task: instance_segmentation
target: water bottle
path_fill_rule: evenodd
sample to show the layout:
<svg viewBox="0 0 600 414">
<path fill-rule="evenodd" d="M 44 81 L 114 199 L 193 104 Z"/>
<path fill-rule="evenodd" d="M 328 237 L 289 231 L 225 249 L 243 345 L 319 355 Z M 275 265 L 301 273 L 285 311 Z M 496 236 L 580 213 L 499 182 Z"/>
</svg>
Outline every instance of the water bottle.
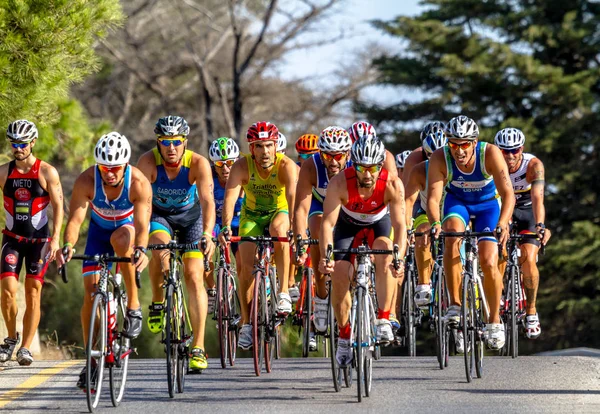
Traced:
<svg viewBox="0 0 600 414">
<path fill-rule="evenodd" d="M 117 304 L 112 292 L 108 292 L 108 298 L 109 304 L 108 302 L 109 309 L 108 326 L 111 331 L 116 329 L 116 308 Z"/>
<path fill-rule="evenodd" d="M 271 293 L 271 288 L 270 277 L 268 276 L 265 277 L 266 283 L 266 294 L 267 298 L 269 298 Z"/>
</svg>

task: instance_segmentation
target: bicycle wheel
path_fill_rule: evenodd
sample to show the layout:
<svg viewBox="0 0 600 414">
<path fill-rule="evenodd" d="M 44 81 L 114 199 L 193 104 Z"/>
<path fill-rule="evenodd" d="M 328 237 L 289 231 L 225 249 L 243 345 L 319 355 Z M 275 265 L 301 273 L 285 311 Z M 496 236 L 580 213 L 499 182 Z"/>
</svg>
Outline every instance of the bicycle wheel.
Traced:
<svg viewBox="0 0 600 414">
<path fill-rule="evenodd" d="M 332 375 L 335 392 L 339 392 L 341 388 L 341 384 L 343 375 L 342 370 L 339 366 L 336 357 L 337 344 L 339 336 L 339 332 L 333 311 L 331 300 L 332 295 L 330 290 L 328 298 L 328 325 L 326 335 L 331 362 Z"/>
<path fill-rule="evenodd" d="M 472 376 L 474 353 L 473 325 L 474 321 L 473 315 L 474 313 L 474 302 L 472 294 L 472 282 L 464 280 L 463 279 L 461 315 L 461 326 L 464 342 L 464 352 L 465 370 L 467 382 L 471 382 Z"/>
<path fill-rule="evenodd" d="M 310 332 L 312 317 L 312 303 L 313 299 L 312 294 L 312 288 L 313 278 L 312 269 L 305 268 L 302 286 L 304 289 L 304 300 L 302 312 L 302 355 L 304 358 L 308 357 L 309 353 Z"/>
<path fill-rule="evenodd" d="M 228 276 L 222 267 L 218 270 L 217 281 L 216 311 L 217 315 L 217 331 L 219 342 L 221 368 L 225 369 L 227 365 L 228 342 L 229 336 L 228 293 L 226 289 L 227 285 L 227 281 L 226 280 Z"/>
<path fill-rule="evenodd" d="M 364 349 L 364 370 L 365 392 L 365 396 L 369 397 L 371 393 L 372 379 L 372 363 L 377 351 L 376 348 L 376 330 L 374 309 L 372 307 L 370 294 L 365 296 L 365 304 L 363 313 L 364 321 L 363 328 L 364 332 L 363 337 L 367 343 Z"/>
<path fill-rule="evenodd" d="M 228 357 L 230 366 L 234 366 L 235 364 L 236 355 L 239 331 L 240 309 L 239 300 L 235 283 L 235 280 L 231 272 L 226 272 L 228 273 L 226 293 L 228 291 L 228 310 L 229 320 L 228 343 Z"/>
<path fill-rule="evenodd" d="M 356 306 L 355 321 L 354 337 L 357 379 L 357 389 L 358 401 L 361 402 L 363 396 L 365 383 L 364 382 L 364 351 L 363 347 L 364 337 L 364 330 L 363 326 L 364 322 L 364 299 L 366 293 L 363 288 L 359 286 L 356 290 Z"/>
<path fill-rule="evenodd" d="M 253 328 L 253 359 L 255 372 L 256 376 L 260 376 L 264 357 L 264 339 L 265 327 L 264 323 L 266 316 L 264 312 L 264 307 L 266 300 L 264 280 L 262 271 L 258 270 L 255 275 L 254 286 L 254 293 L 251 310 L 251 320 Z"/>
<path fill-rule="evenodd" d="M 177 359 L 178 353 L 177 348 L 177 344 L 175 340 L 177 329 L 177 321 L 175 318 L 175 312 L 174 307 L 175 303 L 174 299 L 174 287 L 172 283 L 167 284 L 166 297 L 166 307 L 165 311 L 166 315 L 165 334 L 165 347 L 167 366 L 167 371 L 168 391 L 170 398 L 174 398 L 175 388 L 177 373 Z"/>
<path fill-rule="evenodd" d="M 412 357 L 416 355 L 416 345 L 415 340 L 416 334 L 416 330 L 414 318 L 414 296 L 413 275 L 413 271 L 409 270 L 405 276 L 403 308 L 405 315 L 405 338 L 408 356 Z"/>
<path fill-rule="evenodd" d="M 509 284 L 510 288 L 510 301 L 509 328 L 508 336 L 510 341 L 510 355 L 513 359 L 518 357 L 518 340 L 517 317 L 517 310 L 518 308 L 516 291 L 519 283 L 518 279 L 517 268 L 516 266 L 510 266 L 510 280 Z"/>
<path fill-rule="evenodd" d="M 483 315 L 483 301 L 478 286 L 472 283 L 470 287 L 471 291 L 471 297 L 474 299 L 473 304 L 473 319 L 474 355 L 477 378 L 482 378 L 483 372 L 483 366 L 484 346 L 483 333 L 485 325 Z"/>
<path fill-rule="evenodd" d="M 93 303 L 91 311 L 90 324 L 88 334 L 88 342 L 86 346 L 86 368 L 87 372 L 86 379 L 86 395 L 88 408 L 91 413 L 98 405 L 101 393 L 105 362 L 105 352 L 107 344 L 107 320 L 105 296 L 101 294 L 96 294 Z"/>
<path fill-rule="evenodd" d="M 114 356 L 114 363 L 110 365 L 109 372 L 111 399 L 113 406 L 117 407 L 123 398 L 126 384 L 130 349 L 130 339 L 123 335 L 125 317 L 126 313 L 126 307 L 127 300 L 125 292 L 120 292 L 120 288 L 114 288 L 113 294 L 116 299 L 116 327 L 113 333 L 112 351 Z"/>
<path fill-rule="evenodd" d="M 265 368 L 267 373 L 271 372 L 274 358 L 278 358 L 277 354 L 279 351 L 279 337 L 277 303 L 277 295 L 279 291 L 277 277 L 273 267 L 270 266 L 268 274 L 270 279 L 271 292 L 268 296 L 265 291 L 263 306 L 264 316 L 264 324 L 265 328 L 264 335 L 265 359 Z"/>
<path fill-rule="evenodd" d="M 444 316 L 448 305 L 445 292 L 445 283 L 442 271 L 439 267 L 436 270 L 436 278 L 435 305 L 434 303 L 436 326 L 435 324 L 436 336 L 436 352 L 440 369 L 444 369 L 448 361 L 448 336 L 446 333 L 446 325 L 444 321 Z"/>
<path fill-rule="evenodd" d="M 180 285 L 177 291 L 177 306 L 178 314 L 176 320 L 179 321 L 178 342 L 177 350 L 178 348 L 177 367 L 177 393 L 183 393 L 185 386 L 185 377 L 189 368 L 189 344 L 190 338 L 187 332 L 188 327 L 187 324 L 187 319 L 185 309 L 185 299 L 181 285 Z"/>
</svg>

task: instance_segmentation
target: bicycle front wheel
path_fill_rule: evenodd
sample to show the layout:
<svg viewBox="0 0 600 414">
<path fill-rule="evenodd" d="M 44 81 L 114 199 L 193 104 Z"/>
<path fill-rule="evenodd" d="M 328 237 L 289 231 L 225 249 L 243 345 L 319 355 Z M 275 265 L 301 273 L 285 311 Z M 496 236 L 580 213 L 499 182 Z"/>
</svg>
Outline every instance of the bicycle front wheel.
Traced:
<svg viewBox="0 0 600 414">
<path fill-rule="evenodd" d="M 435 327 L 436 333 L 436 340 L 437 344 L 436 349 L 437 356 L 440 369 L 444 369 L 448 362 L 448 338 L 446 324 L 444 321 L 444 316 L 447 310 L 448 305 L 444 277 L 441 268 L 436 268 L 436 274 L 435 305 L 434 307 L 435 311 L 435 317 L 436 323 Z"/>
<path fill-rule="evenodd" d="M 413 357 L 416 355 L 416 342 L 415 344 L 416 330 L 414 316 L 414 297 L 413 274 L 409 269 L 405 276 L 403 302 L 404 318 L 405 340 L 407 348 L 407 355 Z"/>
<path fill-rule="evenodd" d="M 166 308 L 165 343 L 165 347 L 167 366 L 167 371 L 168 391 L 170 398 L 174 398 L 177 373 L 177 344 L 175 340 L 177 329 L 177 320 L 175 319 L 174 298 L 174 286 L 170 283 L 168 283 L 166 291 Z"/>
<path fill-rule="evenodd" d="M 474 353 L 474 309 L 475 305 L 473 296 L 472 295 L 473 290 L 472 281 L 463 280 L 462 297 L 462 304 L 461 308 L 462 312 L 461 319 L 461 328 L 463 333 L 465 370 L 467 382 L 471 382 L 472 376 Z"/>
<path fill-rule="evenodd" d="M 328 297 L 328 324 L 326 336 L 329 353 L 331 361 L 332 377 L 335 391 L 339 392 L 341 387 L 342 375 L 343 375 L 342 370 L 339 366 L 336 357 L 337 344 L 339 336 L 338 329 L 331 302 L 332 295 L 331 288 Z"/>
<path fill-rule="evenodd" d="M 104 371 L 107 341 L 107 318 L 105 296 L 101 294 L 96 294 L 92 305 L 89 329 L 88 334 L 88 341 L 86 347 L 86 368 L 87 372 L 86 379 L 86 395 L 88 408 L 91 413 L 98 405 L 101 393 Z"/>
<path fill-rule="evenodd" d="M 237 347 L 239 332 L 240 310 L 239 299 L 237 295 L 237 290 L 235 285 L 235 281 L 231 272 L 227 272 L 228 275 L 226 289 L 228 300 L 229 329 L 228 334 L 228 357 L 230 366 L 234 366 L 236 357 Z"/>
<path fill-rule="evenodd" d="M 483 372 L 483 365 L 484 347 L 483 332 L 485 326 L 483 316 L 483 307 L 482 292 L 480 292 L 479 285 L 471 284 L 471 297 L 474 298 L 473 311 L 474 318 L 473 319 L 474 325 L 473 329 L 474 343 L 474 350 L 475 366 L 477 378 L 482 378 Z"/>
<path fill-rule="evenodd" d="M 227 280 L 226 282 L 227 275 L 223 268 L 220 268 L 218 272 L 217 281 L 217 295 L 216 299 L 217 313 L 217 325 L 219 344 L 221 366 L 224 370 L 227 366 L 228 341 L 229 337 L 228 293 L 226 289 L 227 285 Z"/>
<path fill-rule="evenodd" d="M 365 313 L 364 299 L 366 294 L 365 289 L 359 286 L 356 290 L 356 305 L 354 339 L 354 345 L 356 359 L 357 385 L 357 391 L 358 401 L 361 402 L 363 397 L 365 385 L 364 365 L 364 353 L 363 342 L 365 341 L 364 334 L 364 327 L 363 327 L 365 318 L 363 314 Z"/>
<path fill-rule="evenodd" d="M 177 315 L 176 320 L 179 321 L 178 339 L 177 350 L 178 355 L 177 358 L 177 393 L 183 393 L 185 385 L 185 377 L 189 368 L 189 342 L 190 338 L 187 332 L 188 328 L 184 302 L 185 300 L 181 285 L 180 285 L 176 295 L 176 303 Z"/>
<path fill-rule="evenodd" d="M 312 290 L 313 278 L 312 269 L 306 268 L 304 271 L 304 279 L 302 285 L 304 292 L 304 298 L 302 320 L 302 325 L 303 329 L 302 336 L 302 356 L 306 358 L 309 354 L 309 348 L 312 314 L 312 303 L 313 299 L 312 294 Z"/>
<path fill-rule="evenodd" d="M 518 340 L 517 317 L 517 297 L 516 293 L 518 286 L 519 280 L 516 266 L 511 266 L 510 271 L 510 303 L 509 328 L 510 354 L 513 359 L 518 357 Z"/>
<path fill-rule="evenodd" d="M 260 376 L 263 364 L 265 345 L 264 341 L 265 335 L 265 327 L 264 323 L 266 316 L 264 308 L 266 305 L 266 298 L 264 281 L 262 271 L 258 270 L 255 275 L 254 286 L 254 293 L 251 310 L 251 318 L 253 330 L 253 359 L 255 372 L 256 376 Z"/>
<path fill-rule="evenodd" d="M 117 407 L 122 400 L 124 393 L 126 384 L 128 367 L 129 355 L 131 352 L 130 339 L 123 335 L 127 299 L 125 293 L 121 293 L 119 289 L 115 287 L 113 296 L 117 298 L 116 328 L 112 334 L 113 336 L 112 351 L 114 355 L 114 362 L 109 368 L 110 383 L 111 399 L 113 406 Z"/>
</svg>

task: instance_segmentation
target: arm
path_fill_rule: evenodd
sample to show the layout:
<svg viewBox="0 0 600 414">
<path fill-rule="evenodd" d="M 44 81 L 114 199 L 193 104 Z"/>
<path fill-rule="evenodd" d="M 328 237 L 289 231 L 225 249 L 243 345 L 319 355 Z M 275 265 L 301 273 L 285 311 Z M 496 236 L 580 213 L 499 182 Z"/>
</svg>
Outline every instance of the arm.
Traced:
<svg viewBox="0 0 600 414">
<path fill-rule="evenodd" d="M 312 187 L 317 184 L 315 182 L 316 171 L 313 161 L 304 162 L 304 163 L 300 170 L 298 182 L 296 190 L 295 213 L 295 217 L 293 230 L 295 235 L 301 234 L 304 239 L 306 233 L 307 219 L 312 199 Z"/>
<path fill-rule="evenodd" d="M 545 171 L 543 163 L 539 159 L 535 158 L 530 161 L 528 168 L 526 177 L 528 182 L 531 182 L 532 186 L 531 190 L 532 208 L 536 225 L 539 223 L 545 224 L 545 218 L 544 196 L 545 182 Z M 540 232 L 544 228 L 540 226 L 536 226 L 536 229 L 544 245 L 548 241 L 549 235 L 547 230 L 541 235 Z"/>
<path fill-rule="evenodd" d="M 150 183 L 153 183 L 156 179 L 156 165 L 153 152 L 149 151 L 142 155 L 138 161 L 137 167 L 143 174 L 147 178 Z"/>
<path fill-rule="evenodd" d="M 399 173 L 397 167 L 396 168 L 395 158 L 393 154 L 388 150 L 386 150 L 386 156 L 384 162 L 383 168 L 387 169 L 389 175 L 397 177 Z"/>
<path fill-rule="evenodd" d="M 406 201 L 405 205 L 406 213 L 406 224 L 411 223 L 412 219 L 412 212 L 414 204 L 418 200 L 419 191 L 425 190 L 425 182 L 426 178 L 425 173 L 425 163 L 423 162 L 412 169 L 409 175 L 404 176 L 406 184 Z"/>
<path fill-rule="evenodd" d="M 8 175 L 8 171 L 9 163 L 6 163 L 0 166 L 0 189 L 4 190 L 4 186 L 5 186 Z"/>
<path fill-rule="evenodd" d="M 143 248 L 145 250 L 148 244 L 149 233 L 148 232 L 152 206 L 152 189 L 150 183 L 141 171 L 132 166 L 132 174 L 133 178 L 130 191 L 130 199 L 134 206 L 134 219 L 135 239 L 134 246 Z M 134 263 L 137 271 L 140 272 L 144 270 L 148 263 L 148 257 L 144 254 L 140 254 L 138 258 L 134 258 Z"/>
<path fill-rule="evenodd" d="M 404 183 L 410 175 L 412 169 L 418 164 L 423 161 L 424 161 L 422 153 L 422 147 L 419 147 L 411 152 L 405 161 L 403 175 Z"/>
<path fill-rule="evenodd" d="M 75 181 L 70 203 L 69 208 L 69 216 L 63 237 L 64 243 L 63 249 L 66 249 L 66 257 L 63 257 L 62 251 L 59 251 L 59 266 L 66 261 L 70 260 L 73 254 L 73 248 L 78 241 L 80 228 L 85 219 L 88 207 L 92 199 L 91 189 L 93 189 L 94 183 L 91 173 L 93 174 L 93 167 L 85 171 Z"/>
<path fill-rule="evenodd" d="M 296 192 L 296 188 L 298 181 L 298 169 L 296 164 L 289 158 L 285 157 L 283 162 L 280 166 L 279 178 L 282 185 L 284 184 L 290 223 L 294 223 L 294 209 Z"/>
<path fill-rule="evenodd" d="M 438 235 L 441 227 L 441 223 L 440 201 L 443 193 L 444 181 L 446 177 L 446 166 L 443 149 L 437 149 L 432 155 L 430 160 L 428 176 L 427 207 L 427 214 L 432 227 L 435 227 Z"/>
<path fill-rule="evenodd" d="M 386 190 L 386 202 L 388 202 L 392 227 L 394 232 L 394 244 L 399 246 L 399 257 L 403 258 L 406 252 L 407 238 L 407 225 L 406 220 L 407 214 L 405 209 L 404 192 L 404 187 L 399 178 L 395 178 L 394 180 L 388 183 Z M 398 278 L 402 274 L 394 272 Z"/>
<path fill-rule="evenodd" d="M 347 195 L 345 175 L 343 173 L 339 173 L 330 181 L 326 197 L 324 203 L 324 212 L 321 227 L 321 237 L 319 245 L 321 252 L 321 257 L 322 265 L 326 258 L 326 249 L 328 244 L 333 244 L 333 229 L 337 222 L 341 206 L 345 203 L 345 199 L 347 199 Z M 332 271 L 333 263 L 330 263 L 331 270 L 326 271 L 322 273 L 329 273 Z"/>
<path fill-rule="evenodd" d="M 49 194 L 50 200 L 53 210 L 53 226 L 52 239 L 50 247 L 50 254 L 49 261 L 55 260 L 56 253 L 60 247 L 60 237 L 64 216 L 63 201 L 63 192 L 58 173 L 55 168 L 45 163 L 45 173 L 46 188 Z"/>
<path fill-rule="evenodd" d="M 515 204 L 515 200 L 514 191 L 511 183 L 507 165 L 498 147 L 488 143 L 486 147 L 486 160 L 485 165 L 486 169 L 493 177 L 497 189 L 502 201 L 500 216 L 497 226 L 502 228 L 502 233 L 499 238 L 499 243 L 504 245 L 509 236 L 508 224 L 513 212 Z"/>
<path fill-rule="evenodd" d="M 195 180 L 202 210 L 203 230 L 203 237 L 206 241 L 206 246 L 203 252 L 205 258 L 211 258 L 214 252 L 214 244 L 212 240 L 212 232 L 215 226 L 216 214 L 216 210 L 214 198 L 214 183 L 210 164 L 207 159 L 195 153 L 193 162 L 195 173 Z"/>
</svg>

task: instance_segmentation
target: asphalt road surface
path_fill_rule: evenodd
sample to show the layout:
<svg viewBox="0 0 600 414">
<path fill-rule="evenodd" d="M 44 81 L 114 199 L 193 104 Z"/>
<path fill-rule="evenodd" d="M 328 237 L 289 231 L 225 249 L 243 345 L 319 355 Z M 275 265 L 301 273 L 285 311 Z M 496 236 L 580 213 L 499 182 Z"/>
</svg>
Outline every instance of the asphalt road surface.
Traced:
<svg viewBox="0 0 600 414">
<path fill-rule="evenodd" d="M 337 393 L 333 389 L 329 360 L 320 358 L 300 359 L 283 359 L 275 361 L 272 373 L 255 377 L 251 359 L 239 359 L 233 368 L 221 369 L 219 361 L 211 358 L 209 368 L 201 375 L 187 376 L 185 392 L 170 399 L 167 392 L 165 360 L 131 360 L 127 390 L 123 401 L 117 409 L 112 407 L 106 382 L 98 410 L 103 412 L 170 413 L 229 412 L 242 414 L 260 412 L 280 413 L 293 412 L 313 413 L 344 412 L 410 413 L 431 412 L 561 412 L 600 412 L 600 358 L 584 357 L 518 357 L 518 359 L 487 357 L 484 361 L 484 377 L 466 383 L 462 357 L 451 357 L 449 367 L 440 371 L 435 358 L 386 357 L 374 363 L 372 396 L 357 403 L 356 384 Z M 24 413 L 54 412 L 67 413 L 87 412 L 85 396 L 75 385 L 84 361 L 37 361 L 30 367 L 20 367 L 13 361 L 0 367 L 0 411 Z"/>
</svg>

